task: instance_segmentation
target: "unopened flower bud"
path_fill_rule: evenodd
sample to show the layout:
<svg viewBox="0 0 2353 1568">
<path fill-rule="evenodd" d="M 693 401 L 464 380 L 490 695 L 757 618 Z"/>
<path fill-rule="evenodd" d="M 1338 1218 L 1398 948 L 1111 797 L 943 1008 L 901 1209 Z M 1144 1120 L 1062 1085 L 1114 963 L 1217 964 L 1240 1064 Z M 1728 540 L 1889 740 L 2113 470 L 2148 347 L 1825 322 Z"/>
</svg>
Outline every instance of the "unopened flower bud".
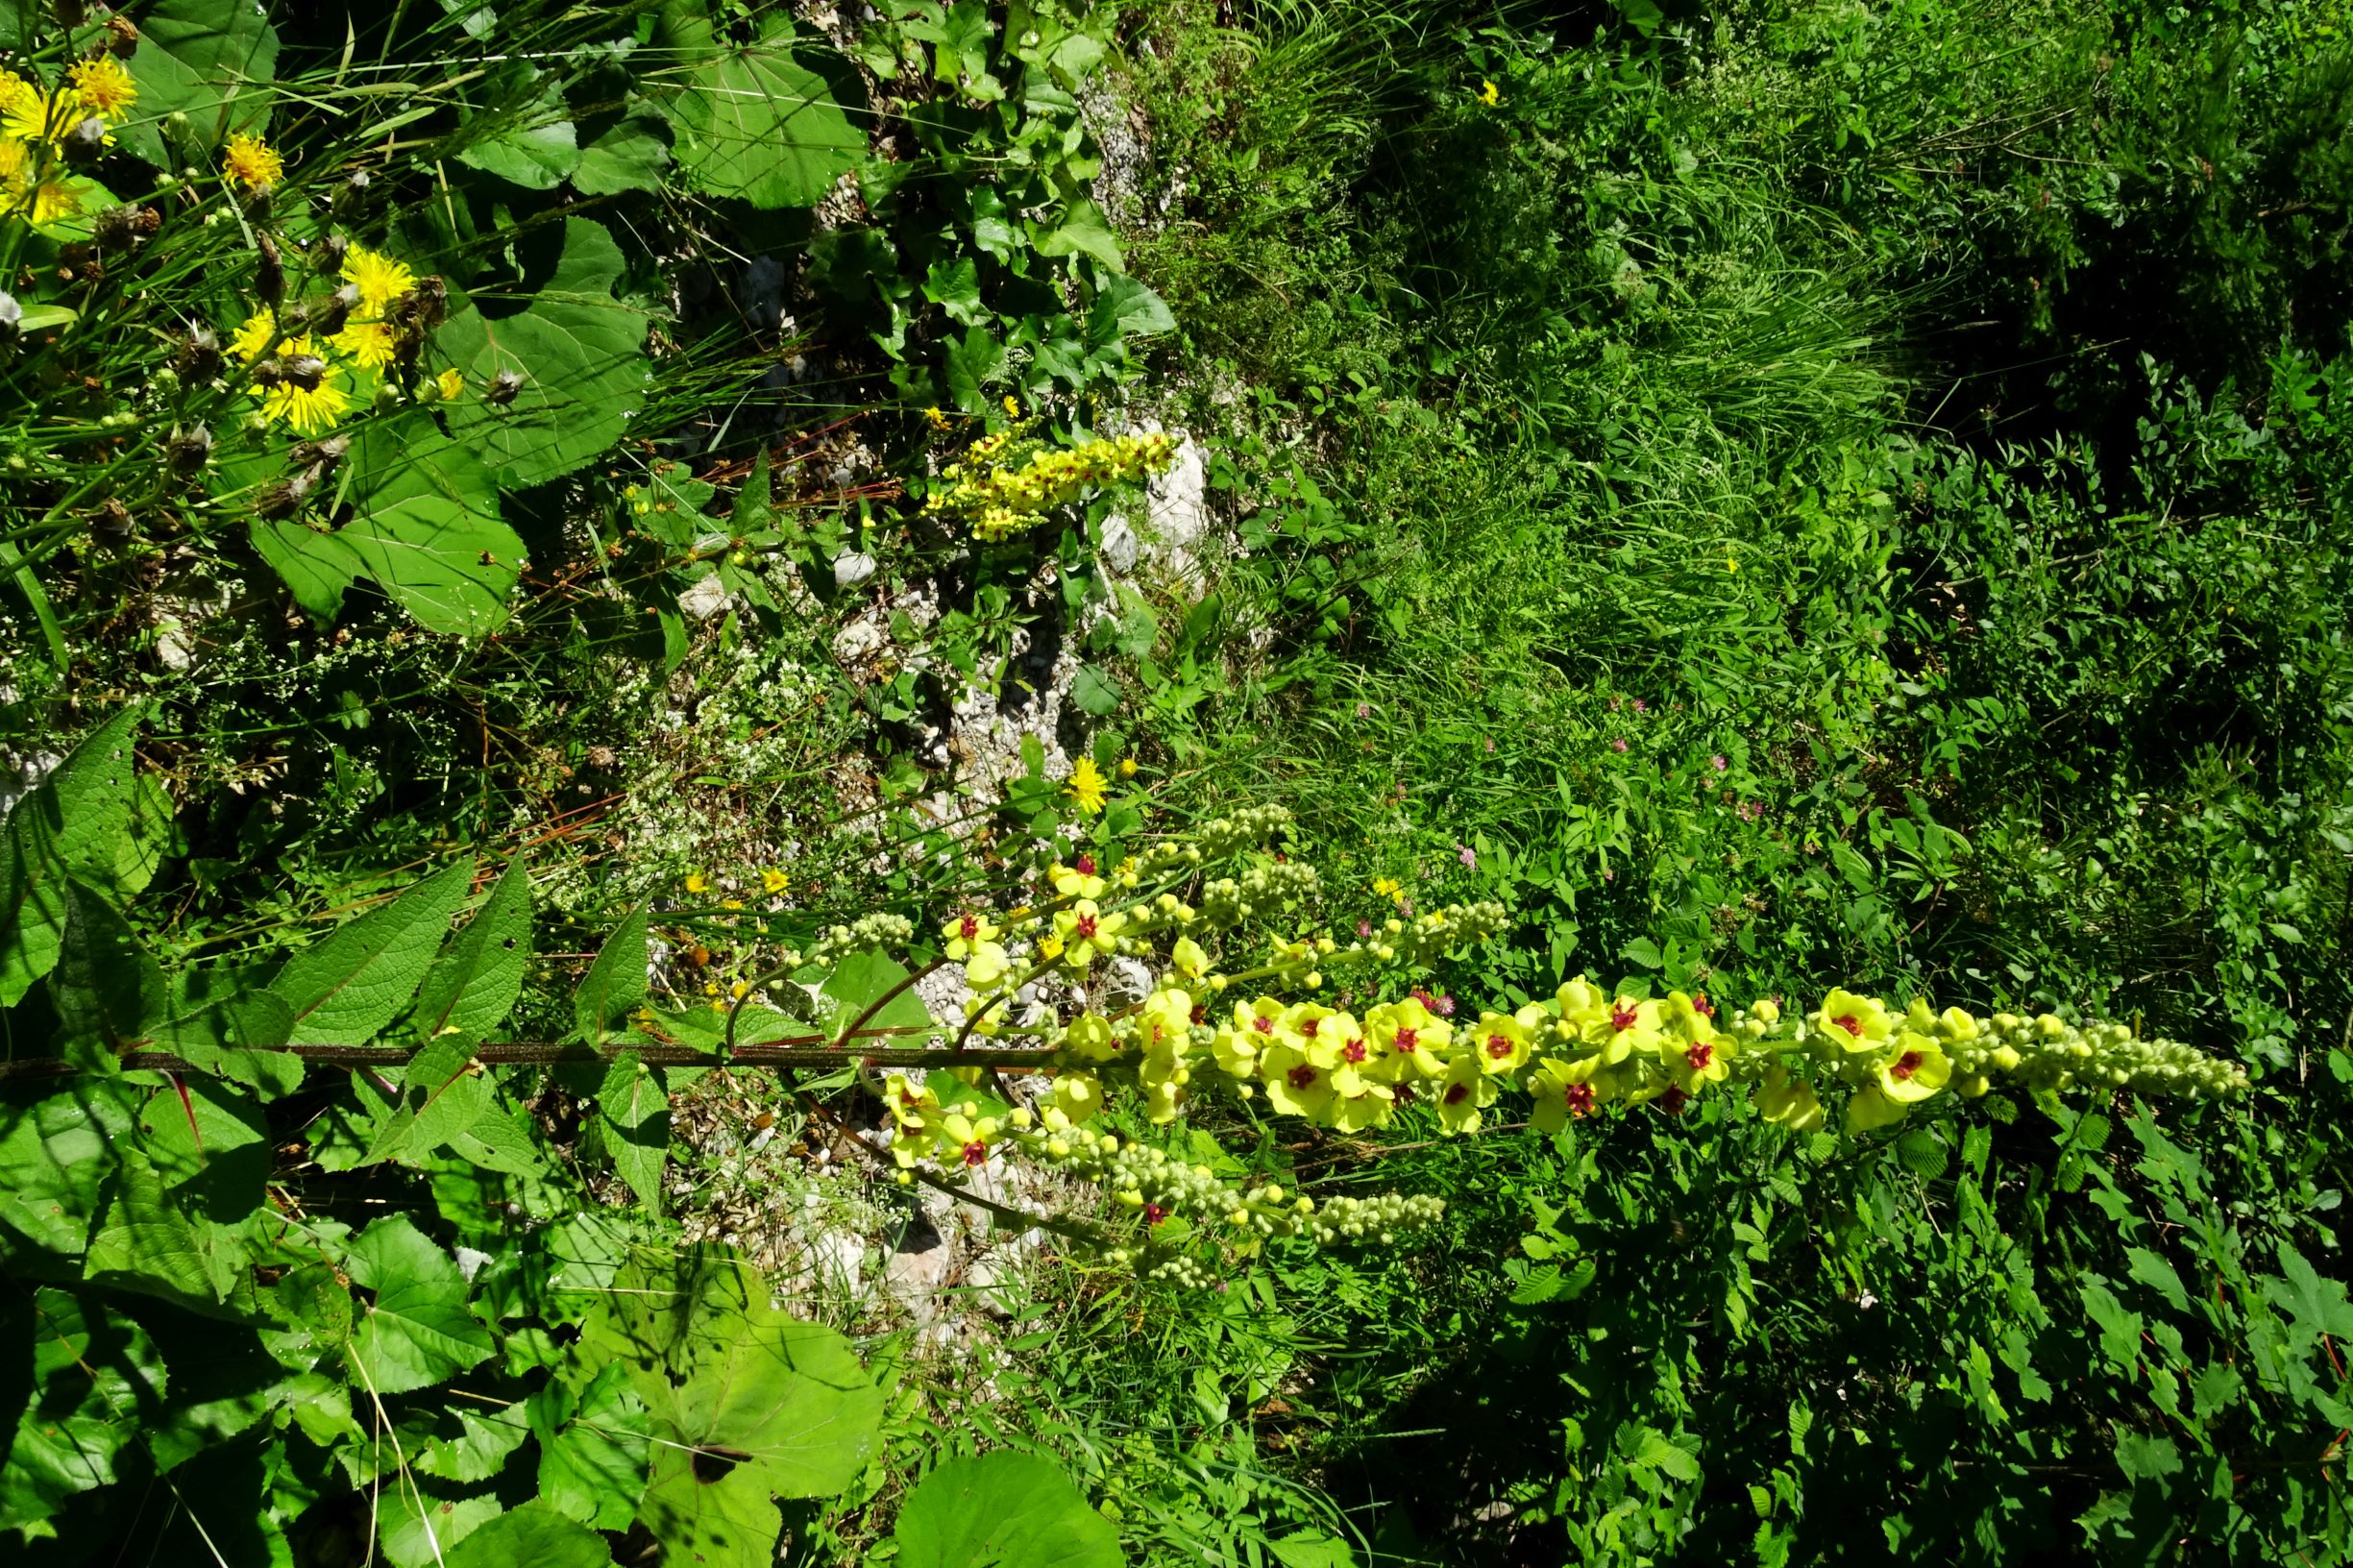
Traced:
<svg viewBox="0 0 2353 1568">
<path fill-rule="evenodd" d="M 496 405 L 511 404 L 525 384 L 525 377 L 512 369 L 502 369 L 496 374 L 484 395 L 486 400 Z"/>
<path fill-rule="evenodd" d="M 213 440 L 208 429 L 203 422 L 186 427 L 175 426 L 166 443 L 168 459 L 173 467 L 184 472 L 191 472 L 203 468 L 208 459 Z"/>
</svg>

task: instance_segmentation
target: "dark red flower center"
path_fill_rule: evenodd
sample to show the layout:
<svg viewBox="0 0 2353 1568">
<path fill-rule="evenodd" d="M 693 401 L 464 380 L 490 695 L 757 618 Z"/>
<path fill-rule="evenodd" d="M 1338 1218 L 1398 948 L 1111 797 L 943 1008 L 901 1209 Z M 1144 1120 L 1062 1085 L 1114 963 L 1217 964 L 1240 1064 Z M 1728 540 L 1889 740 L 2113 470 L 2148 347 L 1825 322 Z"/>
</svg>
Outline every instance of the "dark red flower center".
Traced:
<svg viewBox="0 0 2353 1568">
<path fill-rule="evenodd" d="M 980 923 L 976 916 L 967 915 L 962 918 L 960 924 L 960 934 L 963 940 L 969 941 L 977 939 Z"/>
<path fill-rule="evenodd" d="M 1303 1064 L 1290 1069 L 1286 1077 L 1292 1088 L 1303 1090 L 1312 1086 L 1317 1079 L 1317 1069 L 1311 1065 Z"/>
<path fill-rule="evenodd" d="M 1082 875 L 1094 875 L 1097 870 L 1097 863 L 1091 853 L 1080 853 L 1075 862 L 1076 869 Z"/>
<path fill-rule="evenodd" d="M 1696 995 L 1693 1002 L 1693 1010 L 1700 1016 L 1712 1020 L 1716 1015 L 1716 1009 L 1709 1001 L 1703 991 Z"/>
<path fill-rule="evenodd" d="M 1074 929 L 1083 940 L 1091 940 L 1097 935 L 1098 923 L 1096 917 L 1090 915 L 1081 915 L 1076 921 Z"/>
<path fill-rule="evenodd" d="M 1831 1020 L 1834 1025 L 1844 1029 L 1855 1038 L 1860 1038 L 1864 1032 L 1861 1022 L 1853 1015 L 1844 1015 Z"/>
<path fill-rule="evenodd" d="M 1507 1038 L 1498 1034 L 1488 1036 L 1486 1042 L 1486 1049 L 1491 1058 L 1499 1060 L 1507 1058 L 1512 1053 L 1513 1045 Z"/>
<path fill-rule="evenodd" d="M 1924 1054 L 1918 1051 L 1905 1051 L 1890 1068 L 1890 1076 L 1900 1082 L 1910 1080 L 1924 1063 Z"/>
<path fill-rule="evenodd" d="M 1300 1032 L 1304 1038 L 1312 1039 L 1316 1038 L 1320 1024 L 1320 1019 L 1311 1017 L 1303 1021 L 1300 1026 Z"/>
<path fill-rule="evenodd" d="M 1169 1217 L 1169 1211 L 1155 1203 L 1146 1203 L 1143 1213 L 1149 1226 L 1158 1226 Z"/>
<path fill-rule="evenodd" d="M 1588 1115 L 1595 1109 L 1595 1094 L 1590 1086 L 1585 1084 L 1574 1084 L 1566 1087 L 1564 1097 L 1567 1108 L 1572 1115 L 1581 1116 Z"/>
<path fill-rule="evenodd" d="M 1394 1046 L 1398 1051 L 1409 1054 L 1416 1050 L 1418 1045 L 1418 1032 L 1410 1027 L 1398 1029 L 1394 1036 Z"/>
<path fill-rule="evenodd" d="M 1632 1004 L 1620 1002 L 1613 1009 L 1611 1016 L 1611 1025 L 1614 1030 L 1622 1031 L 1633 1028 L 1637 1023 L 1639 1017 L 1638 1009 Z"/>
<path fill-rule="evenodd" d="M 1445 1103 L 1451 1106 L 1459 1104 L 1470 1095 L 1470 1087 L 1465 1083 L 1456 1083 L 1449 1087 L 1444 1096 Z"/>
<path fill-rule="evenodd" d="M 1710 1043 L 1701 1042 L 1690 1046 L 1685 1054 L 1686 1063 L 1694 1072 L 1705 1072 L 1712 1063 L 1713 1047 Z"/>
<path fill-rule="evenodd" d="M 1342 1056 L 1351 1063 L 1362 1063 L 1367 1057 L 1367 1047 L 1362 1040 L 1352 1040 L 1343 1047 Z"/>
<path fill-rule="evenodd" d="M 988 1154 L 987 1145 L 982 1140 L 975 1139 L 965 1143 L 962 1152 L 963 1161 L 968 1166 L 978 1166 L 986 1161 Z"/>
<path fill-rule="evenodd" d="M 1255 1017 L 1252 1020 L 1252 1028 L 1262 1034 L 1272 1034 L 1274 1027 L 1273 1020 L 1263 1015 Z"/>
</svg>

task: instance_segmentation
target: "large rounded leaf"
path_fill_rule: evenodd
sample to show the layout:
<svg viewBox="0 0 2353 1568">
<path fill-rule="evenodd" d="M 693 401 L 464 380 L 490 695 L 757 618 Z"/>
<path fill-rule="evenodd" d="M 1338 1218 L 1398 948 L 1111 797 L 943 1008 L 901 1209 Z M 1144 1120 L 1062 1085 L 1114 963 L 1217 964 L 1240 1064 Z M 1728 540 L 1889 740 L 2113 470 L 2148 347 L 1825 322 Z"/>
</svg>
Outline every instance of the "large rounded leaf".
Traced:
<svg viewBox="0 0 2353 1568">
<path fill-rule="evenodd" d="M 699 65 L 670 106 L 677 136 L 675 160 L 699 188 L 713 195 L 742 198 L 760 208 L 811 207 L 826 198 L 839 175 L 855 166 L 866 153 L 867 139 L 837 102 L 826 78 L 794 57 L 788 37 L 772 32 L 758 43 Z"/>
<path fill-rule="evenodd" d="M 445 437 L 423 411 L 411 410 L 393 418 L 366 422 L 354 445 L 351 500 L 356 515 L 332 536 L 409 615 L 432 631 L 472 637 L 495 630 L 506 618 L 508 596 L 524 563 L 525 546 L 500 517 L 498 488 L 484 465 L 463 441 Z"/>
<path fill-rule="evenodd" d="M 540 1502 L 531 1502 L 490 1520 L 473 1531 L 447 1555 L 449 1568 L 609 1568 L 612 1556 L 601 1537 Z"/>
<path fill-rule="evenodd" d="M 436 342 L 466 377 L 467 391 L 446 406 L 453 434 L 479 453 L 504 486 L 520 488 L 558 478 L 589 462 L 618 441 L 642 403 L 649 365 L 643 347 L 650 320 L 646 312 L 614 298 L 612 291 L 625 267 L 621 251 L 602 226 L 569 218 L 561 259 L 552 277 L 519 313 L 491 318 L 480 310 L 483 295 L 438 332 Z M 482 395 L 503 371 L 521 379 L 518 391 L 505 406 L 493 405 Z"/>
<path fill-rule="evenodd" d="M 127 67 L 140 91 L 135 121 L 123 132 L 131 151 L 153 163 L 170 165 L 157 126 L 174 112 L 185 114 L 191 134 L 206 146 L 217 146 L 233 131 L 255 129 L 266 120 L 280 41 L 262 8 L 245 0 L 159 0 L 137 14 L 139 43 Z"/>
<path fill-rule="evenodd" d="M 1019 1563 L 1025 1568 L 1120 1568 L 1124 1560 L 1114 1527 L 1091 1508 L 1056 1465 L 1037 1457 L 1001 1451 L 975 1458 L 950 1459 L 934 1469 L 905 1500 L 896 1528 L 898 1568 L 981 1568 Z"/>
</svg>

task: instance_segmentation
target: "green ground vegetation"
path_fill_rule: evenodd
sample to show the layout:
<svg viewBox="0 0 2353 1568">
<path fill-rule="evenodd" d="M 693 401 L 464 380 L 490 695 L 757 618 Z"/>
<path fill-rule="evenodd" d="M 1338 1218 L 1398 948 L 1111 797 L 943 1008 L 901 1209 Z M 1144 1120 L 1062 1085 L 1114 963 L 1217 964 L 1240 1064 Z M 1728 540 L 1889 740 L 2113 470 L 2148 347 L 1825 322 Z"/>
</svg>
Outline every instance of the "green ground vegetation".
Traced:
<svg viewBox="0 0 2353 1568">
<path fill-rule="evenodd" d="M 725 2 L 0 5 L 0 741 L 17 769 L 0 857 L 0 1536 L 12 1562 L 1228 1564 L 2353 1561 L 2344 1189 L 2353 1162 L 2353 15 L 2341 1 L 1932 0 L 1505 6 L 899 3 L 864 13 Z M 1736 1095 L 1452 1139 L 1425 1109 L 1374 1133 L 1301 1128 L 1244 1101 L 1107 1124 L 1232 1181 L 1444 1199 L 1441 1223 L 1360 1249 L 1276 1245 L 1182 1286 L 1060 1242 L 941 1335 L 811 1262 L 824 1232 L 888 1244 L 921 1215 L 841 1134 L 878 1109 L 864 1072 L 710 1069 L 737 1023 L 745 1045 L 928 1025 L 904 980 L 952 908 L 1007 909 L 1056 853 L 1119 855 L 1250 804 L 1290 812 L 1283 856 L 1324 871 L 1298 919 L 1331 928 L 1492 900 L 1498 929 L 1418 978 L 1432 994 L 1541 1003 L 1563 979 L 1811 1007 L 1827 988 L 2129 1025 L 2243 1064 L 2253 1089 L 2226 1102 L 1997 1090 L 1861 1139 L 1783 1131 Z M 1152 534 L 1171 494 L 1153 429 L 1184 433 L 1205 498 L 1182 571 Z M 977 536 L 951 466 L 995 455 L 1036 484 Z"/>
</svg>

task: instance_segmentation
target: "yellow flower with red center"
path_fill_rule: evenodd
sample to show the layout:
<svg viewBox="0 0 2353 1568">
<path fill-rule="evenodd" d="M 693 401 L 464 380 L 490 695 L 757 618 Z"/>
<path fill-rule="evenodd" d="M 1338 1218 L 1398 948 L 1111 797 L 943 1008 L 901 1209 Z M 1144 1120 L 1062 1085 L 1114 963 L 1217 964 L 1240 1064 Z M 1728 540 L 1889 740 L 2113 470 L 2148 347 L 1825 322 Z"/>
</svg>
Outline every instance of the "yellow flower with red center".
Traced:
<svg viewBox="0 0 2353 1568">
<path fill-rule="evenodd" d="M 1062 961 L 1083 969 L 1097 957 L 1113 955 L 1116 950 L 1117 939 L 1127 920 L 1121 913 L 1102 911 L 1092 898 L 1082 898 L 1054 916 L 1055 938 L 1060 942 Z"/>
<path fill-rule="evenodd" d="M 1261 1081 L 1265 1085 L 1269 1103 L 1280 1113 L 1314 1119 L 1322 1117 L 1335 1101 L 1331 1071 L 1306 1049 L 1287 1041 L 1278 1041 L 1261 1054 L 1259 1068 Z"/>
<path fill-rule="evenodd" d="M 1454 1058 L 1442 1079 L 1431 1087 L 1431 1094 L 1443 1129 L 1450 1134 L 1475 1133 L 1481 1124 L 1484 1108 L 1493 1103 L 1500 1091 L 1496 1078 L 1482 1068 L 1477 1052 L 1467 1051 Z"/>
<path fill-rule="evenodd" d="M 1465 1031 L 1467 1048 L 1465 1054 L 1481 1070 L 1492 1076 L 1516 1072 L 1528 1062 L 1533 1043 L 1527 1013 L 1533 1012 L 1540 1020 L 1544 1016 L 1541 1009 L 1524 1009 L 1520 1014 L 1505 1015 L 1484 1011 L 1475 1026 Z"/>
<path fill-rule="evenodd" d="M 1365 1035 L 1379 1046 L 1384 1076 L 1390 1082 L 1410 1084 L 1437 1076 L 1445 1072 L 1453 1041 L 1452 1024 L 1433 1015 L 1419 998 L 1410 996 L 1399 1001 L 1381 1004 L 1369 1010 L 1364 1020 Z"/>
</svg>

